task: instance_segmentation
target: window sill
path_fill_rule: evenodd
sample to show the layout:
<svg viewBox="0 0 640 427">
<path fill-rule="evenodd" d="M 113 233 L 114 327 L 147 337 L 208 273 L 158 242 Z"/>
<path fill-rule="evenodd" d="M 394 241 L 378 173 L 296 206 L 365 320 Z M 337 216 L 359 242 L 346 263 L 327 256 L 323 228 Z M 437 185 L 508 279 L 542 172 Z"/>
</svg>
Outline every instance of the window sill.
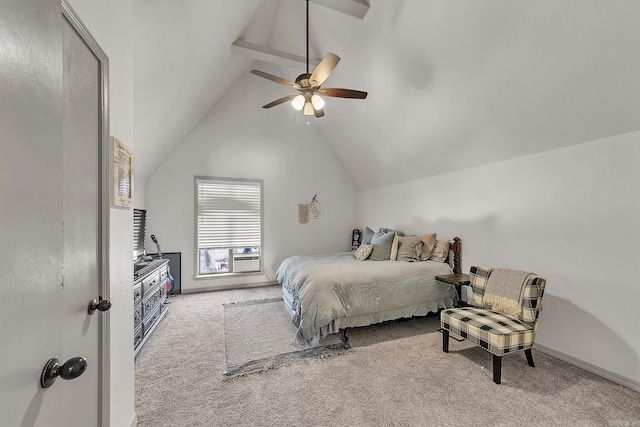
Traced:
<svg viewBox="0 0 640 427">
<path fill-rule="evenodd" d="M 225 278 L 227 279 L 232 278 L 265 275 L 265 271 L 255 271 L 251 272 L 242 272 L 220 273 L 215 274 L 199 275 L 193 276 L 193 279 L 198 281 L 202 280 L 215 279 L 220 279 Z"/>
</svg>

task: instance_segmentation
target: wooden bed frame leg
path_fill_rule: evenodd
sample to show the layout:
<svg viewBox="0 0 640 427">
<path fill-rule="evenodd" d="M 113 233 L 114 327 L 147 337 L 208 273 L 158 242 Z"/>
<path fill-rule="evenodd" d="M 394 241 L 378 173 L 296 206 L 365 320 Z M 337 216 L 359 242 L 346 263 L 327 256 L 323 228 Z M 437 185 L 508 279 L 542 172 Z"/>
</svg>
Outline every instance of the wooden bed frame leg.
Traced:
<svg viewBox="0 0 640 427">
<path fill-rule="evenodd" d="M 535 367 L 534 361 L 533 360 L 531 348 L 525 350 L 525 354 L 527 359 L 528 365 L 531 367 Z"/>
<path fill-rule="evenodd" d="M 349 339 L 346 333 L 346 329 L 347 328 L 343 329 L 343 335 L 341 339 L 344 345 L 347 345 L 349 340 Z"/>
</svg>

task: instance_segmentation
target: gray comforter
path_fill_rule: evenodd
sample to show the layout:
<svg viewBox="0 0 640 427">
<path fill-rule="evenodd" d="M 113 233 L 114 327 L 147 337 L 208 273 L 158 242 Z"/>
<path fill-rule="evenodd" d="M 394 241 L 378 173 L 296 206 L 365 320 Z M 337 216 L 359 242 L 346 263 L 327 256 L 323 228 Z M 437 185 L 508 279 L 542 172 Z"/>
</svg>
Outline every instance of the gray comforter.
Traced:
<svg viewBox="0 0 640 427">
<path fill-rule="evenodd" d="M 448 264 L 430 261 L 413 262 L 393 261 L 357 261 L 351 252 L 318 255 L 295 256 L 285 259 L 277 270 L 276 278 L 293 299 L 293 323 L 297 328 L 296 341 L 306 346 L 312 346 L 323 336 L 337 332 L 340 325 L 357 326 L 413 315 L 424 315 L 439 308 L 450 307 L 456 302 L 455 287 L 435 281 L 435 276 L 453 272 Z M 356 318 L 356 322 L 341 322 L 346 318 Z"/>
</svg>

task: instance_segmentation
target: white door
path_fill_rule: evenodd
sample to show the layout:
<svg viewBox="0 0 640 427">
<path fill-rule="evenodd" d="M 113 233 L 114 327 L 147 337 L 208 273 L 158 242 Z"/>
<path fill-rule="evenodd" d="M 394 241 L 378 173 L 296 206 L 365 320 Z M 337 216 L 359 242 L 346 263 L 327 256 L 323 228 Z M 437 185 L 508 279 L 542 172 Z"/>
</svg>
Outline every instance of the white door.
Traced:
<svg viewBox="0 0 640 427">
<path fill-rule="evenodd" d="M 64 255 L 63 290 L 64 295 L 63 334 L 64 359 L 75 356 L 83 356 L 87 361 L 86 372 L 72 381 L 60 381 L 59 387 L 63 387 L 64 400 L 73 404 L 63 405 L 61 409 L 69 426 L 98 426 L 100 361 L 99 342 L 100 324 L 105 313 L 97 310 L 89 315 L 88 308 L 89 301 L 100 297 L 102 274 L 102 218 L 101 155 L 100 62 L 66 18 L 62 24 L 63 80 L 63 228 Z"/>
<path fill-rule="evenodd" d="M 104 127 L 100 112 L 100 88 L 95 84 L 101 77 L 87 55 L 87 45 L 80 43 L 61 17 L 60 0 L 12 0 L 0 2 L 0 138 L 2 150 L 0 157 L 0 266 L 3 296 L 0 300 L 0 348 L 5 367 L 0 371 L 0 426 L 90 427 L 100 425 L 99 377 L 101 365 L 99 344 L 100 318 L 103 314 L 87 315 L 89 299 L 98 297 L 103 262 L 101 252 L 104 246 L 101 213 L 106 210 L 99 204 L 106 190 L 99 183 Z M 75 356 L 87 357 L 88 367 L 84 374 L 73 380 L 58 379 L 50 388 L 43 389 L 40 384 L 41 371 L 49 358 L 58 357 L 62 363 Z"/>
</svg>

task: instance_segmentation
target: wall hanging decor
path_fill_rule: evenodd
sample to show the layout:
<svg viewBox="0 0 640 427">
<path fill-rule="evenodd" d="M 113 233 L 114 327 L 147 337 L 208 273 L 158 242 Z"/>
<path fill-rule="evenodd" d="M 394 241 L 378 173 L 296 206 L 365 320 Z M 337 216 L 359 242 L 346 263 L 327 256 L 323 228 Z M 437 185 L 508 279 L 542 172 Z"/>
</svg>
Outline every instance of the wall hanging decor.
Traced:
<svg viewBox="0 0 640 427">
<path fill-rule="evenodd" d="M 317 195 L 318 194 L 314 195 L 310 204 L 309 205 L 309 215 L 311 219 L 319 219 L 320 217 L 320 204 L 318 200 L 317 199 Z"/>
<path fill-rule="evenodd" d="M 309 204 L 307 203 L 305 198 L 302 198 L 298 205 L 298 210 L 299 222 L 300 224 L 304 224 L 308 223 L 309 219 Z"/>
<path fill-rule="evenodd" d="M 113 202 L 115 206 L 131 207 L 133 203 L 133 152 L 115 137 L 111 137 L 113 146 Z"/>
</svg>

